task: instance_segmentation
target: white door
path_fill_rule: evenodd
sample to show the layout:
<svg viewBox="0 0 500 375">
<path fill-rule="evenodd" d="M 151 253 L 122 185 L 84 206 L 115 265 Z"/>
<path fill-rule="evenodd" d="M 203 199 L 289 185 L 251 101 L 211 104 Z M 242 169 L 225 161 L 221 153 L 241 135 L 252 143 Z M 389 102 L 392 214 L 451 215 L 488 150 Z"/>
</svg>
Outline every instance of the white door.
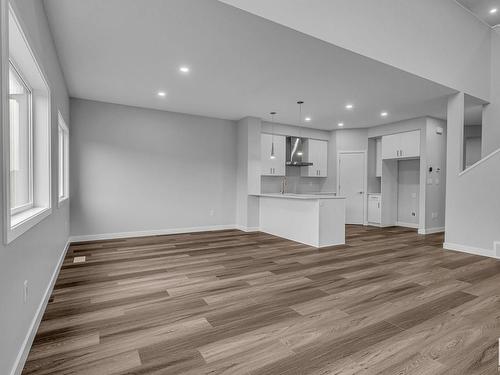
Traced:
<svg viewBox="0 0 500 375">
<path fill-rule="evenodd" d="M 340 153 L 338 163 L 339 161 L 338 176 L 339 186 L 338 190 L 340 196 L 346 197 L 346 224 L 364 224 L 364 211 L 365 193 L 364 189 L 365 181 L 365 154 L 362 152 L 356 152 L 354 153 Z"/>
</svg>

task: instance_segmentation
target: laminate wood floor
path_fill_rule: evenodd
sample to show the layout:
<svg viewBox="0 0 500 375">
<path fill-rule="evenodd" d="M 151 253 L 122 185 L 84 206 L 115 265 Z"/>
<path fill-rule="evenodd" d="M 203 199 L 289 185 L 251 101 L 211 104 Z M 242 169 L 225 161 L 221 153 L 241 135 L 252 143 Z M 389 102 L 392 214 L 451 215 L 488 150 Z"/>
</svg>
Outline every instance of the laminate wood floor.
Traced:
<svg viewBox="0 0 500 375">
<path fill-rule="evenodd" d="M 80 243 L 71 245 L 25 366 L 23 374 L 281 374 L 497 374 L 500 327 L 500 262 L 493 259 L 442 250 L 443 235 L 419 236 L 411 229 L 347 226 L 347 245 L 320 250 L 262 233 L 244 233 L 237 230 Z"/>
</svg>

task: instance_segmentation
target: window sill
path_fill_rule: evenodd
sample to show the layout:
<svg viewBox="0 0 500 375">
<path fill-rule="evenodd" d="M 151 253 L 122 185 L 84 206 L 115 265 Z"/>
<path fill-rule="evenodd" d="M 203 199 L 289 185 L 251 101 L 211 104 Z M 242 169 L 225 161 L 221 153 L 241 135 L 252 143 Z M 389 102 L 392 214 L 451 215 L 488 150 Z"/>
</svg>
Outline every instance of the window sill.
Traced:
<svg viewBox="0 0 500 375">
<path fill-rule="evenodd" d="M 60 199 L 62 200 L 58 200 L 58 208 L 59 208 L 65 204 L 65 203 L 69 201 L 69 197 L 65 197 L 65 198 Z"/>
<path fill-rule="evenodd" d="M 31 209 L 30 209 L 12 216 L 11 215 L 10 222 L 10 228 L 7 229 L 7 243 L 11 242 L 30 229 L 51 214 L 51 209 L 47 207 L 36 207 Z"/>
</svg>

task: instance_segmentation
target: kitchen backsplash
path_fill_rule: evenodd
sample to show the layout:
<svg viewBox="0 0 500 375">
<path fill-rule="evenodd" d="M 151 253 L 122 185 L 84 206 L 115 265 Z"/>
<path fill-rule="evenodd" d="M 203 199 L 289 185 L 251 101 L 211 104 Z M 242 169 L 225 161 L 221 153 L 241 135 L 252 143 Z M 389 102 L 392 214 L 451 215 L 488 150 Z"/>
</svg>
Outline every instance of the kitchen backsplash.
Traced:
<svg viewBox="0 0 500 375">
<path fill-rule="evenodd" d="M 287 185 L 286 192 L 291 193 L 304 193 L 321 192 L 326 180 L 325 178 L 305 177 L 300 177 L 300 168 L 296 167 L 286 167 L 286 173 Z M 281 184 L 284 177 L 261 176 L 261 192 L 265 194 L 268 193 L 279 193 L 281 189 Z"/>
</svg>

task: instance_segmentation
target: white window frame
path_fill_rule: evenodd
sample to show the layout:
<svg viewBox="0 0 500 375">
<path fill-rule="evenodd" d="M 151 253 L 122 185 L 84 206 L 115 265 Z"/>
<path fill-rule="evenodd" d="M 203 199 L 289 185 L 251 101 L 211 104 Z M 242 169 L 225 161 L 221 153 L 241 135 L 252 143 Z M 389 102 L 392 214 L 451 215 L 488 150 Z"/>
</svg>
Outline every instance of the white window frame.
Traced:
<svg viewBox="0 0 500 375">
<path fill-rule="evenodd" d="M 63 203 L 69 199 L 69 130 L 65 121 L 59 110 L 58 110 L 58 206 L 60 207 Z M 61 153 L 61 146 L 62 148 L 62 156 Z M 61 181 L 62 183 L 62 190 L 61 187 Z"/>
<path fill-rule="evenodd" d="M 11 67 L 29 94 L 28 110 L 29 114 L 28 119 L 28 138 L 29 136 L 28 145 L 29 175 L 28 179 L 29 189 L 29 202 L 24 205 L 15 207 L 11 207 L 11 216 L 21 213 L 25 211 L 33 208 L 33 132 L 32 125 L 33 127 L 32 104 L 32 89 L 13 60 L 9 58 L 9 70 Z"/>
<path fill-rule="evenodd" d="M 51 160 L 51 92 L 46 75 L 39 63 L 41 61 L 31 47 L 33 43 L 25 32 L 26 28 L 23 23 L 16 15 L 16 4 L 7 0 L 0 0 L 0 47 L 1 51 L 0 70 L 0 93 L 2 144 L 2 177 L 1 186 L 3 202 L 3 243 L 8 244 L 39 223 L 52 213 Z M 9 89 L 9 75 L 10 59 L 15 62 L 14 66 L 24 81 L 32 91 L 31 100 L 31 137 L 33 154 L 31 158 L 33 175 L 32 207 L 21 210 L 17 209 L 11 210 L 10 193 L 10 132 Z M 13 46 L 9 46 L 10 40 L 14 41 Z M 11 30 L 15 33 L 10 36 Z"/>
</svg>

